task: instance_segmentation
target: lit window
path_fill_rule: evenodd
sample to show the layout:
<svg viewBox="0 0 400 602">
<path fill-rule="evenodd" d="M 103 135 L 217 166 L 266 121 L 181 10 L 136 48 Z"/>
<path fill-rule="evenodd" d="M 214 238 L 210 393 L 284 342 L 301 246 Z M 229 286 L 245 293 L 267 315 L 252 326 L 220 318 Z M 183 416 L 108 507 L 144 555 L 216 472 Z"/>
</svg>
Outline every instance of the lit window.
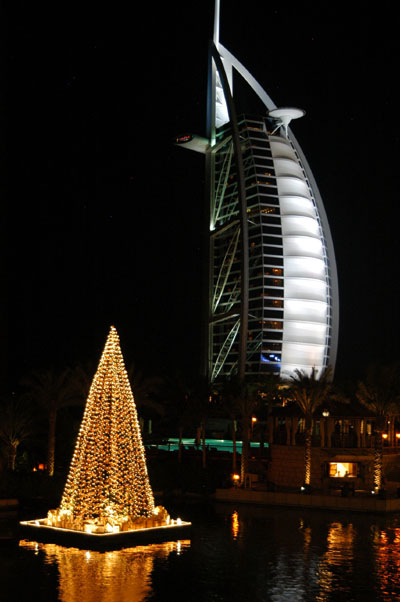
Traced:
<svg viewBox="0 0 400 602">
<path fill-rule="evenodd" d="M 341 463 L 329 462 L 329 476 L 334 478 L 353 477 L 357 477 L 357 463 L 351 462 L 346 463 L 346 462 Z"/>
</svg>

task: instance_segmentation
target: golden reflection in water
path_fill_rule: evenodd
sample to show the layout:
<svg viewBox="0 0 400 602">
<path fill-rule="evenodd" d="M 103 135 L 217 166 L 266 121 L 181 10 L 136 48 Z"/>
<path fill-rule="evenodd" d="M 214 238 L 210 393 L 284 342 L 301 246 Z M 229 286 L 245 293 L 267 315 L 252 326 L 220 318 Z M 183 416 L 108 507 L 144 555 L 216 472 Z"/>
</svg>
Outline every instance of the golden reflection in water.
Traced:
<svg viewBox="0 0 400 602">
<path fill-rule="evenodd" d="M 151 589 L 151 575 L 155 558 L 166 558 L 172 553 L 179 554 L 190 546 L 190 540 L 183 540 L 103 552 L 82 550 L 75 548 L 69 548 L 53 544 L 45 544 L 23 540 L 19 545 L 24 548 L 32 550 L 35 554 L 44 553 L 46 563 L 57 565 L 59 572 L 59 599 L 63 602 L 109 602 L 142 602 Z"/>
<path fill-rule="evenodd" d="M 317 572 L 317 576 L 320 588 L 320 592 L 316 597 L 316 602 L 324 602 L 330 598 L 333 589 L 337 589 L 338 584 L 335 581 L 335 570 L 340 567 L 343 571 L 351 573 L 353 571 L 354 553 L 354 543 L 356 531 L 352 524 L 344 525 L 340 523 L 331 523 L 327 537 L 327 549 L 319 564 Z"/>
<path fill-rule="evenodd" d="M 305 525 L 302 519 L 300 522 L 300 530 L 302 531 L 304 539 L 304 555 L 307 555 L 310 546 L 312 534 L 312 531 L 310 527 L 306 526 Z"/>
<path fill-rule="evenodd" d="M 232 519 L 231 528 L 233 538 L 235 541 L 238 537 L 240 525 L 238 512 L 234 511 L 232 514 L 231 519 Z"/>
<path fill-rule="evenodd" d="M 376 559 L 376 571 L 380 587 L 382 600 L 393 600 L 393 592 L 398 592 L 400 587 L 400 528 L 389 528 L 382 530 L 376 529 L 374 533 L 374 544 Z"/>
</svg>

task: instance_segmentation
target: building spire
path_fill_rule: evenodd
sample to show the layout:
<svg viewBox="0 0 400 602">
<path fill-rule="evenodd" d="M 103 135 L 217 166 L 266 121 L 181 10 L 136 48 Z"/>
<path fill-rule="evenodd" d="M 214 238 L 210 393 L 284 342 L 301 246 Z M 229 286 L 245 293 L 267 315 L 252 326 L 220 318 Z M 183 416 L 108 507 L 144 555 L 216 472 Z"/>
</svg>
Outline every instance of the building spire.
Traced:
<svg viewBox="0 0 400 602">
<path fill-rule="evenodd" d="M 220 0 L 215 0 L 214 24 L 213 42 L 218 49 L 219 39 L 220 16 Z"/>
</svg>

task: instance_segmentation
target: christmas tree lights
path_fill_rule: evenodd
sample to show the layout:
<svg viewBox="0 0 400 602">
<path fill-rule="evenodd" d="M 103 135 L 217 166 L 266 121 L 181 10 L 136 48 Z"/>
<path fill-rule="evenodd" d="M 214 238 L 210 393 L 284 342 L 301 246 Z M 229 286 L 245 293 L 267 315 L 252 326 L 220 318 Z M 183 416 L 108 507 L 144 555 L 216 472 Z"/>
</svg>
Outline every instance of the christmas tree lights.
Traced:
<svg viewBox="0 0 400 602">
<path fill-rule="evenodd" d="M 37 522 L 41 525 L 79 531 L 91 534 L 112 533 L 182 524 L 180 520 L 173 521 L 162 506 L 155 507 L 147 470 L 144 448 L 135 404 L 124 362 L 116 329 L 111 327 L 106 344 L 90 389 L 68 476 L 59 509 L 49 511 L 47 518 Z"/>
</svg>

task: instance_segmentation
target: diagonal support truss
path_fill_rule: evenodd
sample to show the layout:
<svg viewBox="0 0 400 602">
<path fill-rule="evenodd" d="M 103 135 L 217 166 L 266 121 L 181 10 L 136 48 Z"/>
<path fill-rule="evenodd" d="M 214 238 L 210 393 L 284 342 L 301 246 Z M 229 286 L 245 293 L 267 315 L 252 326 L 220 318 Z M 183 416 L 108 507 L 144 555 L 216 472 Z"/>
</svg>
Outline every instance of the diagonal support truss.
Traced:
<svg viewBox="0 0 400 602">
<path fill-rule="evenodd" d="M 227 150 L 225 155 L 219 178 L 217 183 L 215 197 L 215 205 L 213 214 L 212 219 L 212 229 L 214 228 L 219 218 L 223 202 L 228 180 L 230 173 L 231 166 L 233 154 L 233 144 L 234 143 L 230 142 Z"/>
<path fill-rule="evenodd" d="M 229 277 L 236 253 L 240 236 L 240 229 L 238 226 L 230 241 L 224 257 L 214 290 L 212 308 L 213 313 L 215 312 L 221 299 L 225 287 Z"/>
<path fill-rule="evenodd" d="M 212 374 L 212 382 L 216 379 L 223 366 L 228 355 L 237 336 L 240 326 L 240 317 L 233 326 L 227 336 L 222 346 L 214 364 Z"/>
<path fill-rule="evenodd" d="M 261 333 L 260 331 L 254 340 L 248 342 L 246 360 L 248 361 L 253 357 L 255 353 L 257 353 L 262 346 L 262 331 Z M 230 375 L 234 374 L 237 368 L 237 362 L 235 362 L 232 366 L 230 371 Z"/>
</svg>

